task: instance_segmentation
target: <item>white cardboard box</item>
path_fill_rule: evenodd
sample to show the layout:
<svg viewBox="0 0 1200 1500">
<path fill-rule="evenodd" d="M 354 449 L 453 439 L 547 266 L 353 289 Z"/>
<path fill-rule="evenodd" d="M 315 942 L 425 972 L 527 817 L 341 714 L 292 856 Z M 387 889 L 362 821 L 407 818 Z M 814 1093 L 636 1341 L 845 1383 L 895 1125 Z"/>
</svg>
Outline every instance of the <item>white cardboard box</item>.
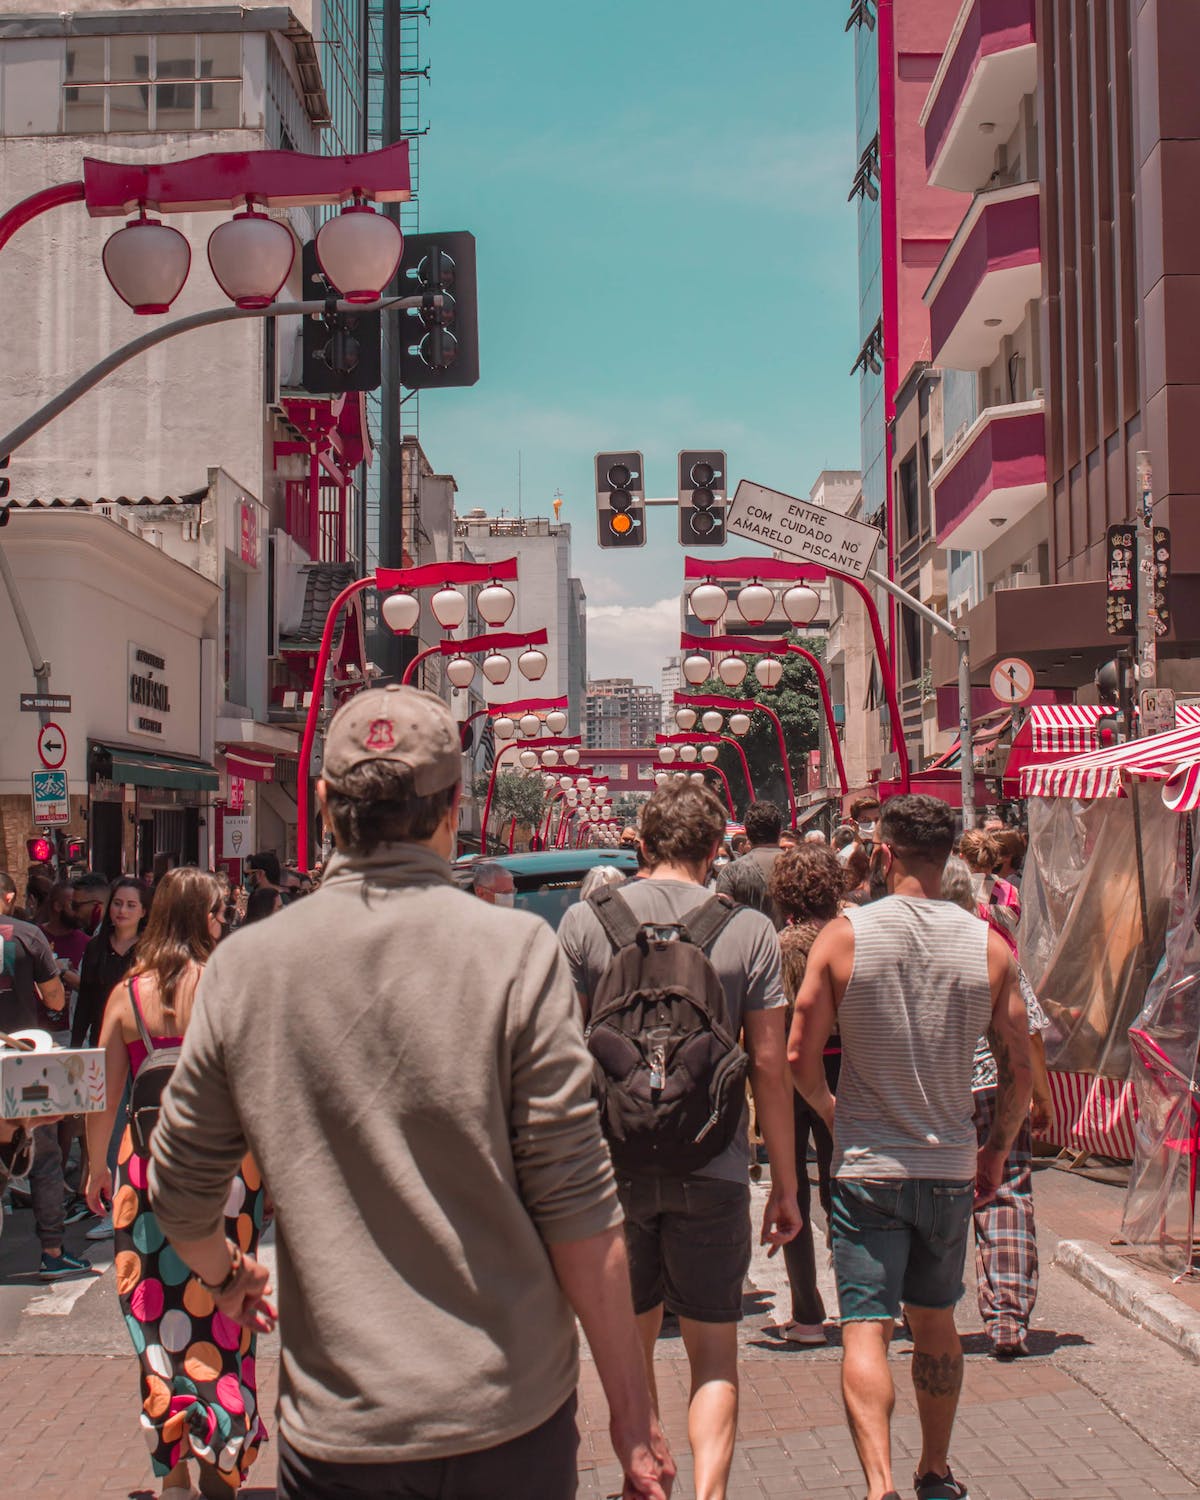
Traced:
<svg viewBox="0 0 1200 1500">
<path fill-rule="evenodd" d="M 37 1051 L 18 1051 L 0 1047 L 0 1117 L 7 1119 L 35 1119 L 41 1116 L 72 1115 L 102 1111 L 106 1107 L 105 1054 L 103 1049 L 46 1049 L 40 1045 Z"/>
</svg>

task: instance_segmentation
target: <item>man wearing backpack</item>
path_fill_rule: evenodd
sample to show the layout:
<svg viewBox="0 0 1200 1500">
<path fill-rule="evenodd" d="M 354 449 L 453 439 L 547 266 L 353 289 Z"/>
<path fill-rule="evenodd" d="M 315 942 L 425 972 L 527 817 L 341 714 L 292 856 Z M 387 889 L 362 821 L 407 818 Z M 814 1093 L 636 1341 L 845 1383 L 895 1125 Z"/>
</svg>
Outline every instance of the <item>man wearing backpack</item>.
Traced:
<svg viewBox="0 0 1200 1500">
<path fill-rule="evenodd" d="M 761 800 L 749 804 L 744 823 L 750 848 L 721 870 L 716 887 L 718 893 L 731 896 L 735 901 L 766 913 L 778 929 L 785 925 L 768 894 L 770 876 L 781 853 L 781 838 L 783 827 L 782 810 L 772 801 Z"/>
<path fill-rule="evenodd" d="M 665 1309 L 678 1316 L 691 1371 L 689 1422 L 697 1500 L 724 1500 L 735 1440 L 738 1397 L 736 1329 L 751 1252 L 747 1137 L 742 1078 L 747 1066 L 736 1040 L 742 1034 L 759 1119 L 772 1161 L 772 1185 L 762 1224 L 762 1242 L 776 1248 L 799 1232 L 790 1086 L 785 1065 L 785 1005 L 776 932 L 765 915 L 709 895 L 704 883 L 725 834 L 725 811 L 711 792 L 688 781 L 665 783 L 645 804 L 640 828 L 646 878 L 604 891 L 568 911 L 558 932 L 587 1016 L 588 1042 L 597 1064 L 602 1122 L 612 1150 L 625 1223 L 634 1298 L 652 1385 L 654 1349 Z M 679 1090 L 684 1060 L 694 1084 Z"/>
</svg>

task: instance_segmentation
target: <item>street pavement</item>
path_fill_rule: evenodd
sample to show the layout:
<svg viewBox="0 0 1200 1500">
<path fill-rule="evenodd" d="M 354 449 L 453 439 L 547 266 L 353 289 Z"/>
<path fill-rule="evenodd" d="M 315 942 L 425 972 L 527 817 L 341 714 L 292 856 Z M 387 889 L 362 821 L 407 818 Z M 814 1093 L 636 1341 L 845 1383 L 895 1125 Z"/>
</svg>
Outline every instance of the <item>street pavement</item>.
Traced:
<svg viewBox="0 0 1200 1500">
<path fill-rule="evenodd" d="M 1059 1238 L 1084 1238 L 1105 1244 L 1118 1230 L 1122 1195 L 1120 1186 L 1042 1167 L 1036 1179 L 1043 1276 L 1029 1359 L 1001 1366 L 989 1356 L 971 1296 L 961 1306 L 968 1366 L 953 1459 L 976 1500 L 1105 1500 L 1200 1496 L 1200 1425 L 1196 1421 L 1197 1366 L 1126 1319 L 1051 1263 Z M 130 1496 L 148 1500 L 157 1492 L 137 1429 L 137 1371 L 115 1301 L 109 1246 L 93 1251 L 101 1276 L 45 1289 L 17 1268 L 35 1264 L 27 1213 L 8 1217 L 0 1253 L 0 1492 L 5 1500 L 94 1500 Z M 743 1324 L 741 1430 L 729 1500 L 812 1496 L 816 1500 L 861 1500 L 864 1491 L 840 1404 L 837 1343 L 816 1352 L 781 1345 L 766 1331 L 788 1311 L 783 1261 L 757 1253 L 748 1281 Z M 585 1353 L 580 1385 L 580 1496 L 597 1498 L 619 1491 L 621 1481 L 608 1444 L 606 1413 L 595 1370 Z M 660 1343 L 660 1390 L 664 1420 L 680 1465 L 679 1500 L 693 1497 L 686 1443 L 687 1368 L 678 1334 L 667 1331 Z M 895 1428 L 898 1478 L 904 1495 L 918 1438 L 906 1340 L 896 1341 L 893 1361 L 898 1395 Z M 259 1359 L 264 1411 L 274 1406 L 278 1345 L 266 1339 Z M 273 1496 L 274 1455 L 267 1447 L 243 1496 Z M 83 1226 L 69 1232 L 69 1244 L 81 1248 Z M 828 1267 L 823 1270 L 827 1303 L 834 1306 Z M 760 1212 L 765 1189 L 755 1188 L 755 1211 Z M 533 1484 L 523 1500 L 538 1500 Z"/>
</svg>

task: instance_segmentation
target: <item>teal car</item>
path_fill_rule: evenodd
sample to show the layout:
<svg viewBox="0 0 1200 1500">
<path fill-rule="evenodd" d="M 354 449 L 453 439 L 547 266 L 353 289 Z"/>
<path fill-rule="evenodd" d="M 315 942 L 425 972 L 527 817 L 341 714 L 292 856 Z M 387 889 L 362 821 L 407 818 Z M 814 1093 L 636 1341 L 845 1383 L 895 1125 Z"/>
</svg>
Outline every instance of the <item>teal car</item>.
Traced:
<svg viewBox="0 0 1200 1500">
<path fill-rule="evenodd" d="M 613 866 L 631 878 L 637 871 L 637 861 L 632 849 L 589 849 L 585 850 L 549 850 L 541 852 L 487 856 L 485 862 L 501 866 L 512 873 L 515 889 L 514 905 L 519 909 L 532 911 L 545 918 L 555 930 L 567 909 L 579 899 L 579 888 L 587 873 L 597 865 Z M 484 856 L 463 857 L 454 863 L 455 881 L 467 890 L 473 889 L 473 868 L 484 861 Z"/>
</svg>

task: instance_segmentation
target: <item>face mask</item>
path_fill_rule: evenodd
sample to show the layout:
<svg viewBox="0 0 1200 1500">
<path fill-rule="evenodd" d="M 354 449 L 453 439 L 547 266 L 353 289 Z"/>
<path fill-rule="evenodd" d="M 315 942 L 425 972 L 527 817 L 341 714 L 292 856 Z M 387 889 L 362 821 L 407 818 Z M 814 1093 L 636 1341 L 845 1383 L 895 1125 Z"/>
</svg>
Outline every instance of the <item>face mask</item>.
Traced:
<svg viewBox="0 0 1200 1500">
<path fill-rule="evenodd" d="M 505 892 L 495 892 L 493 899 L 493 904 L 497 906 L 513 908 L 515 905 L 515 893 L 510 891 Z"/>
<path fill-rule="evenodd" d="M 859 827 L 859 836 L 864 839 L 873 837 L 876 826 L 876 824 L 873 820 L 868 822 L 860 822 Z"/>
</svg>

